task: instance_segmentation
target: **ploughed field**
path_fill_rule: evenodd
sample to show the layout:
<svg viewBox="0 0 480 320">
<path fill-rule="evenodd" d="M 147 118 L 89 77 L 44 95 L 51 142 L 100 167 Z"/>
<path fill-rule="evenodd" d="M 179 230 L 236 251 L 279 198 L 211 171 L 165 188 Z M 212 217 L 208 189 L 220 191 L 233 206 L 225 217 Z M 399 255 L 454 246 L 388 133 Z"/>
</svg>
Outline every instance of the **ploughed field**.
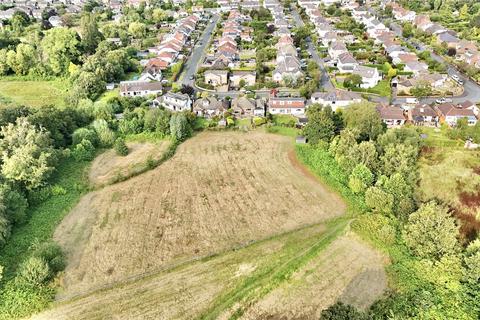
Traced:
<svg viewBox="0 0 480 320">
<path fill-rule="evenodd" d="M 55 234 L 55 238 L 67 251 L 69 262 L 64 278 L 64 296 L 74 295 L 84 291 L 140 274 L 222 251 L 276 234 L 325 220 L 343 214 L 345 208 L 340 199 L 313 179 L 307 177 L 291 163 L 287 153 L 292 147 L 289 138 L 257 132 L 249 133 L 203 133 L 187 141 L 179 147 L 175 156 L 157 168 L 127 181 L 110 186 L 86 195 L 60 225 Z"/>
</svg>

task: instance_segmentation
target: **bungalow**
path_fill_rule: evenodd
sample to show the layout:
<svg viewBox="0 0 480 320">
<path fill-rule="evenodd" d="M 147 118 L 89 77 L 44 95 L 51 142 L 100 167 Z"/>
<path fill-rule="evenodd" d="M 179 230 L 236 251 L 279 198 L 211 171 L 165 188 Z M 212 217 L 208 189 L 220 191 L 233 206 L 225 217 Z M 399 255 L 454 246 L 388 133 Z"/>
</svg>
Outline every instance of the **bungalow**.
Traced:
<svg viewBox="0 0 480 320">
<path fill-rule="evenodd" d="M 474 125 L 477 123 L 477 119 L 472 109 L 459 108 L 450 103 L 445 103 L 437 106 L 437 111 L 441 122 L 444 122 L 451 126 L 455 126 L 458 120 L 466 117 L 468 121 L 468 125 Z"/>
<path fill-rule="evenodd" d="M 192 105 L 192 101 L 189 95 L 185 94 L 169 92 L 168 93 L 161 97 L 157 99 L 163 107 L 170 110 L 175 112 L 186 111 L 191 111 Z"/>
<path fill-rule="evenodd" d="M 474 114 L 478 117 L 480 111 L 476 104 L 468 100 L 456 106 L 463 109 L 468 109 L 472 110 Z"/>
<path fill-rule="evenodd" d="M 396 127 L 404 125 L 406 120 L 402 109 L 400 108 L 388 105 L 384 105 L 380 104 L 381 105 L 377 105 L 376 109 L 380 116 L 382 120 L 389 128 Z"/>
<path fill-rule="evenodd" d="M 433 108 L 428 105 L 424 104 L 419 104 L 409 110 L 408 115 L 409 120 L 415 125 L 426 126 L 437 126 L 438 122 L 438 117 L 437 113 L 433 109 Z"/>
<path fill-rule="evenodd" d="M 141 97 L 153 94 L 158 94 L 162 92 L 162 85 L 160 82 L 138 81 L 123 81 L 119 83 L 120 91 L 120 95 L 124 97 L 135 97 L 139 96 Z"/>
<path fill-rule="evenodd" d="M 256 106 L 256 102 L 254 99 L 250 99 L 244 96 L 241 96 L 236 98 L 232 100 L 231 105 L 231 109 L 233 110 L 233 114 L 236 118 L 249 117 L 253 116 Z"/>
<path fill-rule="evenodd" d="M 359 65 L 352 72 L 352 74 L 356 74 L 360 76 L 362 79 L 362 84 L 359 86 L 366 89 L 375 87 L 375 86 L 381 81 L 382 77 L 378 71 L 377 68 L 368 67 Z"/>
<path fill-rule="evenodd" d="M 301 70 L 301 66 L 300 62 L 297 57 L 289 55 L 281 57 L 283 58 L 279 61 L 277 60 L 277 66 L 273 73 L 273 80 L 278 83 L 285 82 L 286 78 L 296 83 L 296 81 L 303 76 L 303 72 Z"/>
<path fill-rule="evenodd" d="M 453 35 L 448 32 L 443 32 L 437 35 L 437 40 L 438 44 L 442 44 L 444 43 L 450 48 L 456 48 L 457 44 L 461 41 L 457 37 Z"/>
<path fill-rule="evenodd" d="M 236 88 L 241 87 L 242 81 L 244 86 L 254 86 L 256 81 L 256 72 L 254 71 L 233 71 L 231 76 L 230 77 L 230 82 L 231 86 L 236 87 Z"/>
<path fill-rule="evenodd" d="M 219 100 L 214 97 L 205 97 L 207 98 L 202 98 L 195 101 L 193 105 L 193 112 L 198 116 L 202 117 L 211 118 L 215 116 L 222 116 L 225 111 L 229 108 L 227 100 Z"/>
<path fill-rule="evenodd" d="M 361 97 L 359 94 L 349 91 L 345 91 L 336 89 L 332 91 L 326 92 L 316 92 L 312 94 L 311 98 L 311 102 L 320 104 L 324 106 L 330 106 L 334 112 L 336 110 L 339 108 L 343 108 L 349 105 L 354 103 L 358 103 L 362 101 Z"/>
<path fill-rule="evenodd" d="M 220 86 L 228 84 L 228 70 L 208 70 L 204 72 L 205 79 L 205 83 L 210 84 L 214 86 Z"/>
<path fill-rule="evenodd" d="M 305 102 L 304 98 L 286 97 L 271 97 L 269 101 L 268 112 L 272 114 L 287 114 L 297 116 L 303 116 L 305 113 Z"/>
<path fill-rule="evenodd" d="M 422 62 L 414 61 L 410 61 L 412 62 L 408 62 L 405 64 L 404 71 L 409 72 L 411 72 L 416 75 L 422 72 L 428 71 L 428 66 L 426 63 Z"/>
</svg>

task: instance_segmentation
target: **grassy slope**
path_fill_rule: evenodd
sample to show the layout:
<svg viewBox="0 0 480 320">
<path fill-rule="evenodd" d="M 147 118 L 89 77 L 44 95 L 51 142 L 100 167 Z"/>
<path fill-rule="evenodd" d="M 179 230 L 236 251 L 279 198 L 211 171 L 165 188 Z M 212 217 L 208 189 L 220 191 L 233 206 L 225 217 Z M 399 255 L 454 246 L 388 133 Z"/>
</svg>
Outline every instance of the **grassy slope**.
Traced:
<svg viewBox="0 0 480 320">
<path fill-rule="evenodd" d="M 31 253 L 33 244 L 41 243 L 51 239 L 55 228 L 86 190 L 85 170 L 89 163 L 84 161 L 79 163 L 69 158 L 62 163 L 52 178 L 52 183 L 58 191 L 62 187 L 65 193 L 53 195 L 41 203 L 29 208 L 29 220 L 24 224 L 13 229 L 12 234 L 5 247 L 0 250 L 0 262 L 5 268 L 5 273 L 2 285 L 4 291 L 0 291 L 0 319 L 12 319 L 28 315 L 33 312 L 37 312 L 45 308 L 52 298 L 53 290 L 48 287 L 40 287 L 35 290 L 25 292 L 18 288 L 12 291 L 16 269 L 21 262 L 28 258 Z"/>
<path fill-rule="evenodd" d="M 9 99 L 18 104 L 36 107 L 52 104 L 53 105 L 62 105 L 64 97 L 66 93 L 66 86 L 65 82 L 61 80 L 45 81 L 35 81 L 8 79 L 2 79 L 0 82 L 0 95 Z"/>
</svg>

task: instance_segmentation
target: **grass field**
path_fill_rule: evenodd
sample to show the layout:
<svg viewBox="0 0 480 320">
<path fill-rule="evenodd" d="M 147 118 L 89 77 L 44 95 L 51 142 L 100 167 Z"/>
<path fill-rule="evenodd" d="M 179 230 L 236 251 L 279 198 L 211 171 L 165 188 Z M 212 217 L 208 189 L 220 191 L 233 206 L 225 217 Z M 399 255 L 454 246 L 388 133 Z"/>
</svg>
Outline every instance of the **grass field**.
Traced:
<svg viewBox="0 0 480 320">
<path fill-rule="evenodd" d="M 66 86 L 65 82 L 61 80 L 49 81 L 35 81 L 13 80 L 0 80 L 0 95 L 18 104 L 35 107 L 47 105 L 63 105 L 63 100 L 66 94 Z"/>
<path fill-rule="evenodd" d="M 292 164 L 287 152 L 291 149 L 291 140 L 285 137 L 258 132 L 248 133 L 227 132 L 223 133 L 203 133 L 182 144 L 173 158 L 154 170 L 129 180 L 86 195 L 57 229 L 55 237 L 66 249 L 71 259 L 64 278 L 66 294 L 117 281 L 127 276 L 213 253 L 278 233 L 325 220 L 342 214 L 345 207 L 339 198 L 312 179 L 307 177 Z M 88 239 L 83 244 L 81 239 Z"/>
<path fill-rule="evenodd" d="M 292 138 L 258 131 L 251 132 L 204 132 L 179 145 L 175 155 L 155 169 L 121 183 L 87 194 L 63 221 L 54 236 L 68 252 L 69 263 L 61 281 L 63 289 L 51 309 L 33 318 L 38 319 L 278 319 L 300 319 L 317 319 L 321 311 L 339 299 L 364 309 L 381 295 L 386 287 L 386 278 L 383 270 L 384 258 L 349 231 L 350 218 L 343 216 L 347 207 L 338 196 L 327 189 L 296 160 Z M 143 152 L 135 158 L 144 158 Z"/>
<path fill-rule="evenodd" d="M 114 150 L 112 149 L 106 151 L 94 160 L 89 175 L 89 181 L 95 186 L 105 185 L 108 184 L 119 176 L 131 176 L 136 170 L 143 170 L 143 167 L 148 165 L 146 161 L 160 159 L 169 146 L 170 142 L 168 139 L 154 143 L 146 142 L 142 143 L 132 142 L 128 142 L 129 154 L 126 156 L 118 156 Z"/>
</svg>

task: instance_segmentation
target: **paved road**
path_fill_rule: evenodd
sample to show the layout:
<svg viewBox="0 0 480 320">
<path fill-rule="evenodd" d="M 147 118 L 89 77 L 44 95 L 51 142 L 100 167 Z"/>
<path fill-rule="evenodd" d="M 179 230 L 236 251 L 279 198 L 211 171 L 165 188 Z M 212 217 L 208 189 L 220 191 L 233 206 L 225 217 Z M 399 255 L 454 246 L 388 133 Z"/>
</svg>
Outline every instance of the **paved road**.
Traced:
<svg viewBox="0 0 480 320">
<path fill-rule="evenodd" d="M 313 60 L 318 64 L 321 71 L 321 79 L 320 83 L 323 88 L 328 91 L 334 89 L 334 87 L 325 68 L 323 60 L 319 55 L 313 43 L 312 43 L 309 38 L 307 40 L 308 50 L 311 55 Z M 305 25 L 298 12 L 296 7 L 292 3 L 291 10 L 291 14 L 294 19 L 297 26 L 302 27 Z"/>
<path fill-rule="evenodd" d="M 413 41 L 410 39 L 404 38 L 402 34 L 402 27 L 394 22 L 390 22 L 390 28 L 398 37 L 411 44 L 418 47 L 417 51 L 421 52 L 426 51 L 430 52 L 432 58 L 438 62 L 443 64 L 447 66 L 447 73 L 451 76 L 456 75 L 460 77 L 464 82 L 464 92 L 462 95 L 451 98 L 454 103 L 462 103 L 468 100 L 472 102 L 480 102 L 480 85 L 463 74 L 457 70 L 442 57 L 434 53 L 432 49 L 426 45 L 417 41 Z M 426 103 L 431 103 L 435 102 L 436 98 L 428 98 L 422 101 Z M 402 99 L 398 98 L 393 102 L 398 103 L 404 102 L 404 98 Z"/>
<path fill-rule="evenodd" d="M 193 80 L 190 78 L 195 75 L 197 71 L 199 64 L 204 57 L 207 47 L 213 34 L 213 31 L 219 19 L 218 15 L 214 14 L 211 18 L 200 39 L 195 46 L 191 55 L 188 59 L 185 65 L 185 69 L 182 81 L 182 85 L 186 85 L 193 86 Z M 200 43 L 201 41 L 201 45 L 197 45 Z"/>
</svg>

